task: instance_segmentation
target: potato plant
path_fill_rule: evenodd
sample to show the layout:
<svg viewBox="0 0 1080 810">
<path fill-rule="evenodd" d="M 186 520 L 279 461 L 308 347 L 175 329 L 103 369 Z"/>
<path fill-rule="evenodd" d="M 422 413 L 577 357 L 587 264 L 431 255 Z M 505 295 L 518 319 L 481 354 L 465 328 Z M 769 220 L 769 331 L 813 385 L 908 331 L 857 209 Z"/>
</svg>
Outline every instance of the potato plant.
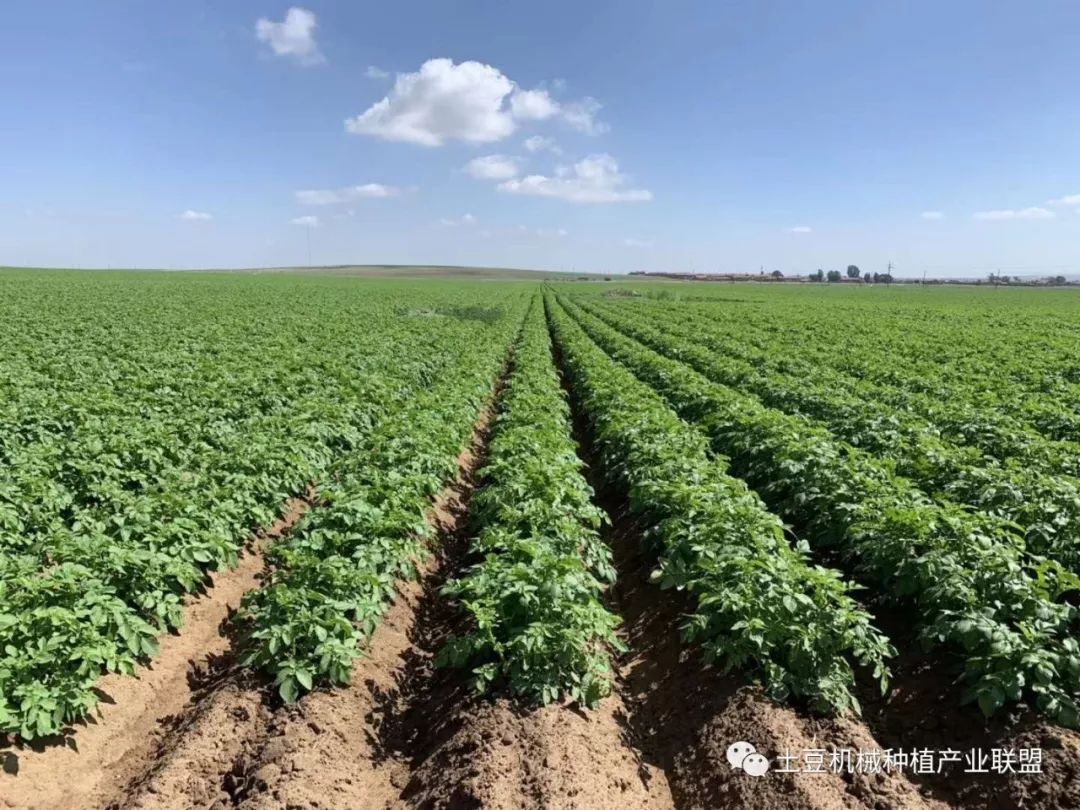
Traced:
<svg viewBox="0 0 1080 810">
<path fill-rule="evenodd" d="M 415 318 L 398 313 L 402 287 L 287 278 L 218 277 L 214 280 L 148 275 L 49 274 L 0 278 L 0 316 L 9 328 L 0 333 L 0 733 L 29 739 L 61 733 L 97 706 L 96 683 L 104 671 L 132 674 L 157 651 L 157 636 L 181 625 L 185 601 L 205 588 L 208 572 L 235 564 L 240 547 L 258 527 L 270 524 L 287 499 L 328 478 L 337 458 L 364 457 L 373 431 L 423 389 L 458 367 L 446 362 L 494 331 L 475 317 Z M 457 310 L 475 301 L 474 294 L 435 286 L 411 291 L 413 303 Z M 492 298 L 503 311 L 522 307 L 518 291 L 503 289 Z"/>
<path fill-rule="evenodd" d="M 680 362 L 665 357 L 623 335 L 571 303 L 564 302 L 586 333 L 611 356 L 657 389 L 683 417 L 704 427 L 715 449 L 731 458 L 732 469 L 756 488 L 773 508 L 805 533 L 815 546 L 838 548 L 860 579 L 914 609 L 923 640 L 931 645 L 946 643 L 961 656 L 968 698 L 989 714 L 1030 694 L 1039 709 L 1062 725 L 1080 726 L 1080 647 L 1072 631 L 1078 610 L 1061 597 L 1080 586 L 1077 577 L 1048 559 L 1032 565 L 1011 526 L 992 516 L 978 515 L 952 505 L 936 503 L 882 462 L 800 418 L 766 408 L 754 398 L 712 382 Z"/>
<path fill-rule="evenodd" d="M 884 688 L 888 678 L 887 659 L 895 652 L 851 594 L 854 589 L 836 571 L 812 564 L 805 544 L 789 542 L 782 523 L 742 481 L 729 475 L 723 459 L 709 456 L 706 437 L 680 420 L 657 394 L 603 354 L 550 298 L 549 316 L 573 391 L 590 423 L 609 481 L 627 494 L 631 508 L 644 521 L 661 554 L 653 579 L 662 587 L 688 591 L 696 607 L 681 627 L 685 639 L 702 645 L 707 661 L 715 661 L 725 670 L 744 669 L 761 679 L 769 694 L 777 699 L 795 698 L 821 711 L 859 711 L 853 691 L 855 663 L 867 667 Z"/>
<path fill-rule="evenodd" d="M 998 460 L 982 453 L 978 448 L 946 441 L 932 422 L 903 409 L 882 410 L 874 405 L 874 393 L 857 388 L 848 394 L 839 380 L 819 377 L 809 366 L 790 374 L 731 356 L 728 345 L 707 341 L 708 326 L 692 319 L 679 321 L 642 317 L 628 318 L 625 313 L 583 304 L 583 309 L 661 354 L 684 362 L 713 381 L 753 395 L 770 408 L 804 415 L 827 428 L 834 436 L 872 454 L 892 459 L 899 474 L 909 479 L 930 496 L 966 505 L 1019 525 L 1030 553 L 1056 559 L 1074 572 L 1080 572 L 1080 479 L 1064 474 L 1050 474 L 1017 459 Z"/>
<path fill-rule="evenodd" d="M 727 353 L 776 372 L 805 376 L 807 380 L 843 389 L 854 387 L 866 404 L 918 415 L 932 424 L 934 432 L 949 441 L 974 448 L 1003 463 L 1013 460 L 1051 475 L 1065 473 L 1080 477 L 1080 381 L 1073 358 L 1078 352 L 1076 329 L 1067 317 L 1068 310 L 1032 313 L 1021 307 L 988 313 L 978 305 L 952 312 L 947 316 L 927 317 L 925 312 L 896 311 L 881 305 L 845 310 L 831 307 L 801 307 L 796 318 L 781 305 L 719 314 L 715 308 L 697 304 L 624 308 L 625 315 L 646 316 L 653 310 L 662 316 L 660 322 L 691 326 L 699 339 L 720 338 Z"/>
<path fill-rule="evenodd" d="M 519 336 L 481 477 L 480 489 L 473 501 L 473 563 L 464 574 L 445 585 L 443 594 L 459 602 L 471 620 L 469 631 L 451 640 L 439 657 L 443 664 L 471 667 L 479 692 L 499 685 L 529 701 L 545 704 L 564 698 L 591 707 L 612 691 L 609 651 L 625 649 L 614 632 L 619 619 L 604 606 L 604 589 L 615 577 L 610 551 L 597 533 L 605 514 L 594 504 L 571 433 L 569 410 L 554 368 L 541 302 L 536 300 Z"/>
<path fill-rule="evenodd" d="M 250 628 L 244 662 L 271 675 L 282 699 L 290 703 L 319 684 L 348 685 L 354 661 L 364 655 L 366 645 L 395 596 L 400 582 L 414 578 L 432 535 L 426 516 L 437 495 L 458 473 L 457 459 L 490 392 L 509 345 L 512 316 L 496 322 L 477 321 L 479 333 L 470 351 L 452 352 L 448 345 L 439 372 L 411 387 L 400 409 L 374 429 L 363 446 L 340 456 L 319 491 L 321 503 L 306 514 L 288 538 L 275 545 L 270 554 L 273 571 L 264 586 L 247 594 L 241 615 Z"/>
</svg>

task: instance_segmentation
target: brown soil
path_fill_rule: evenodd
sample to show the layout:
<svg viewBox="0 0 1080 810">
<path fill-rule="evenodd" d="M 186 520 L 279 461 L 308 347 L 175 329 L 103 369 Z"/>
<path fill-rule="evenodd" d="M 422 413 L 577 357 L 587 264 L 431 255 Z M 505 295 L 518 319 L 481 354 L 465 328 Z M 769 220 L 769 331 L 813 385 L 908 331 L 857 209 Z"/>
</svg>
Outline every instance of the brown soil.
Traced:
<svg viewBox="0 0 1080 810">
<path fill-rule="evenodd" d="M 409 651 L 408 627 L 411 621 L 413 595 L 409 588 L 387 614 L 374 636 L 367 657 L 354 664 L 352 687 L 311 693 L 293 706 L 269 710 L 270 697 L 256 687 L 241 688 L 231 684 L 228 689 L 215 693 L 191 725 L 178 731 L 178 744 L 164 749 L 149 777 L 133 789 L 123 807 L 162 810 L 169 808 L 250 806 L 255 807 L 378 807 L 397 792 L 390 781 L 392 774 L 378 767 L 377 748 L 373 745 L 370 722 L 377 705 L 373 697 L 381 689 L 393 688 L 397 660 Z"/>
<path fill-rule="evenodd" d="M 452 633 L 465 630 L 465 617 L 431 587 L 419 609 L 411 657 L 404 668 L 398 690 L 385 696 L 388 709 L 377 729 L 386 757 L 398 763 L 400 794 L 388 807 L 447 808 L 647 808 L 666 810 L 674 807 L 663 773 L 643 762 L 624 726 L 626 710 L 619 695 L 612 696 L 594 711 L 585 712 L 564 704 L 532 709 L 505 699 L 492 700 L 471 695 L 466 673 L 435 669 L 433 657 Z M 446 536 L 443 570 L 459 569 L 466 554 L 466 536 L 459 532 Z"/>
<path fill-rule="evenodd" d="M 661 590 L 648 581 L 657 556 L 648 550 L 644 533 L 629 514 L 625 496 L 605 485 L 581 410 L 575 407 L 575 431 L 583 457 L 591 462 L 586 474 L 611 521 L 606 540 L 614 553 L 618 577 L 612 598 L 624 620 L 624 637 L 630 651 L 619 664 L 620 693 L 628 708 L 628 732 L 642 744 L 646 761 L 665 774 L 676 807 L 683 809 L 728 807 L 761 810 L 824 810 L 828 808 L 944 808 L 901 774 L 851 777 L 829 772 L 784 774 L 777 771 L 777 756 L 788 752 L 800 756 L 805 749 L 838 747 L 836 728 L 842 728 L 863 750 L 878 747 L 868 727 L 855 719 L 847 719 L 827 727 L 809 714 L 772 702 L 738 672 L 728 676 L 705 666 L 699 651 L 682 643 L 678 630 L 683 616 L 693 610 L 692 602 L 680 593 Z M 757 779 L 731 767 L 726 758 L 727 747 L 736 741 L 748 741 L 773 762 L 773 769 Z"/>
<path fill-rule="evenodd" d="M 1052 725 L 1027 707 L 1020 706 L 986 720 L 975 705 L 962 705 L 962 688 L 955 678 L 960 665 L 947 654 L 925 655 L 909 625 L 896 610 L 881 609 L 884 628 L 902 652 L 893 666 L 895 686 L 885 698 L 866 684 L 861 697 L 867 722 L 887 748 L 957 750 L 962 758 L 975 748 L 990 758 L 992 749 L 1042 749 L 1041 773 L 1019 773 L 1019 764 L 1009 773 L 965 773 L 964 764 L 946 766 L 942 773 L 912 776 L 926 792 L 942 800 L 966 808 L 1080 808 L 1080 732 Z"/>
<path fill-rule="evenodd" d="M 351 687 L 313 692 L 293 706 L 281 706 L 265 683 L 236 666 L 226 629 L 229 613 L 262 570 L 260 551 L 267 538 L 288 531 L 306 506 L 299 500 L 233 571 L 216 573 L 207 597 L 189 604 L 184 632 L 164 639 L 161 656 L 137 678 L 105 678 L 101 688 L 110 695 L 100 722 L 87 723 L 63 744 L 8 750 L 0 783 L 0 807 L 25 808 L 374 808 L 549 808 L 682 810 L 727 807 L 772 810 L 1003 808 L 1080 808 L 1080 736 L 1021 712 L 985 724 L 976 708 L 959 706 L 959 689 L 949 678 L 953 662 L 927 660 L 901 618 L 877 611 L 904 656 L 895 667 L 897 687 L 884 699 L 868 683 L 859 687 L 865 718 L 824 719 L 771 701 L 740 672 L 728 676 L 705 666 L 697 649 L 683 645 L 676 629 L 692 605 L 684 596 L 648 583 L 655 556 L 627 511 L 625 499 L 589 476 L 613 522 L 606 530 L 620 576 L 610 599 L 625 621 L 622 633 L 631 651 L 616 661 L 616 694 L 588 713 L 567 704 L 527 710 L 511 701 L 472 696 L 467 673 L 434 667 L 435 652 L 468 620 L 438 589 L 468 563 L 467 512 L 492 415 L 490 406 L 477 422 L 472 442 L 459 459 L 459 478 L 441 494 L 427 516 L 439 535 L 432 557 L 421 566 L 419 582 L 405 584 L 354 669 Z M 778 755 L 816 749 L 1043 748 L 1042 775 L 891 775 L 779 773 Z M 729 743 L 747 740 L 772 760 L 773 770 L 757 779 L 731 767 L 725 757 Z M 587 435 L 579 422 L 578 439 L 588 451 Z"/>
<path fill-rule="evenodd" d="M 652 560 L 642 550 L 642 535 L 617 507 L 608 506 L 615 523 L 610 538 L 619 566 L 617 599 L 624 618 L 627 643 L 631 650 L 621 663 L 622 692 L 630 708 L 631 725 L 654 763 L 665 771 L 678 808 L 728 807 L 794 810 L 808 808 L 940 808 L 944 805 L 922 794 L 916 786 L 899 774 L 849 777 L 827 771 L 819 774 L 778 772 L 778 756 L 788 753 L 800 758 L 788 767 L 796 767 L 806 749 L 844 747 L 835 728 L 844 729 L 853 748 L 867 750 L 880 747 L 865 724 L 849 718 L 830 725 L 804 712 L 774 703 L 737 673 L 728 676 L 705 666 L 697 649 L 682 644 L 676 627 L 692 606 L 673 592 L 665 592 L 647 582 Z M 773 762 L 773 770 L 757 779 L 731 767 L 726 758 L 727 746 L 738 741 L 748 741 Z"/>
<path fill-rule="evenodd" d="M 661 810 L 675 807 L 663 772 L 643 760 L 624 732 L 625 707 L 617 696 L 604 701 L 599 708 L 585 713 L 560 705 L 524 711 L 506 701 L 468 701 L 433 729 L 437 742 L 417 766 L 402 795 L 407 806 L 423 808 L 597 808 L 615 810 L 628 807 Z"/>
<path fill-rule="evenodd" d="M 459 478 L 441 494 L 428 515 L 440 538 L 434 555 L 421 568 L 420 581 L 404 585 L 373 637 L 366 656 L 355 664 L 351 687 L 311 693 L 292 707 L 278 707 L 268 689 L 234 669 L 225 669 L 163 736 L 150 763 L 144 758 L 127 769 L 128 791 L 112 806 L 137 808 L 242 807 L 254 808 L 551 807 L 642 807 L 667 810 L 673 806 L 663 775 L 628 744 L 623 702 L 613 696 L 597 712 L 583 713 L 562 705 L 527 712 L 505 700 L 480 699 L 469 695 L 468 673 L 434 668 L 434 654 L 465 617 L 438 592 L 442 584 L 468 561 L 466 514 L 492 415 L 490 406 L 476 423 L 472 444 L 459 457 Z"/>
<path fill-rule="evenodd" d="M 311 692 L 296 704 L 270 711 L 271 695 L 254 685 L 243 686 L 234 682 L 214 692 L 192 710 L 193 721 L 180 728 L 159 752 L 159 760 L 132 787 L 122 806 L 136 808 L 233 807 L 384 807 L 401 793 L 394 783 L 402 780 L 398 764 L 384 757 L 377 735 L 379 719 L 414 653 L 412 637 L 426 592 L 433 592 L 442 567 L 437 557 L 421 566 L 420 582 L 405 583 L 373 635 L 365 656 L 355 662 L 349 687 Z M 483 411 L 474 428 L 473 439 L 459 457 L 459 478 L 441 493 L 427 516 L 441 537 L 452 536 L 464 519 L 473 477 L 493 413 L 490 406 Z"/>
<path fill-rule="evenodd" d="M 948 654 L 926 655 L 912 630 L 910 618 L 894 608 L 877 608 L 879 623 L 901 652 L 900 660 L 893 663 L 893 690 L 884 698 L 873 683 L 859 683 L 858 694 L 864 709 L 862 718 L 824 719 L 772 704 L 755 690 L 715 675 L 710 685 L 693 651 L 679 650 L 671 629 L 679 621 L 670 596 L 653 608 L 636 609 L 634 594 L 622 596 L 632 652 L 627 695 L 642 694 L 631 715 L 637 724 L 647 724 L 640 736 L 655 743 L 654 755 L 665 768 L 679 807 L 871 807 L 1080 808 L 1080 733 L 1052 725 L 1025 707 L 985 722 L 976 706 L 962 704 L 962 689 L 955 681 L 959 663 Z M 901 775 L 840 774 L 827 778 L 808 774 L 782 775 L 773 770 L 760 780 L 733 773 L 725 761 L 725 740 L 746 739 L 773 756 L 787 747 L 797 754 L 808 748 L 860 751 L 959 751 L 961 759 L 970 749 L 981 749 L 989 759 L 992 749 L 1042 749 L 1042 773 L 967 774 L 963 764 L 925 775 L 909 769 Z M 640 545 L 619 541 L 620 530 L 632 537 L 637 533 L 617 522 L 612 544 L 626 558 L 639 553 Z M 642 580 L 626 575 L 634 563 L 620 564 L 620 588 L 634 591 Z M 635 685 L 634 660 L 644 659 L 640 682 Z M 615 515 L 623 505 L 616 498 L 607 508 Z M 646 569 L 653 557 L 639 557 L 638 565 Z M 585 436 L 584 423 L 578 423 L 579 436 Z"/>
<path fill-rule="evenodd" d="M 626 741 L 620 724 L 621 702 L 613 697 L 600 710 L 586 715 L 563 705 L 525 711 L 507 701 L 476 698 L 469 694 L 467 673 L 434 668 L 434 656 L 451 632 L 462 627 L 463 615 L 438 592 L 448 577 L 460 571 L 467 558 L 467 509 L 492 413 L 488 410 L 478 422 L 472 446 L 459 460 L 460 477 L 441 497 L 430 515 L 438 531 L 437 552 L 424 567 L 420 581 L 403 587 L 398 601 L 374 635 L 368 656 L 357 664 L 351 688 L 309 695 L 293 709 L 274 717 L 260 751 L 240 758 L 232 775 L 231 799 L 236 805 L 251 808 L 542 807 L 640 807 L 664 810 L 673 807 L 662 776 L 644 764 Z"/>
<path fill-rule="evenodd" d="M 309 500 L 298 498 L 288 501 L 281 517 L 265 531 L 252 538 L 235 569 L 213 572 L 204 597 L 189 599 L 180 632 L 160 638 L 160 654 L 133 677 L 109 675 L 100 680 L 101 718 L 90 718 L 74 727 L 66 738 L 37 741 L 0 752 L 5 764 L 0 780 L 0 806 L 24 810 L 99 807 L 110 803 L 153 754 L 159 730 L 183 711 L 196 689 L 229 650 L 228 620 L 245 592 L 256 586 L 263 567 L 263 551 L 270 542 L 288 532 L 308 507 Z"/>
<path fill-rule="evenodd" d="M 155 808 L 203 808 L 232 806 L 230 791 L 232 771 L 244 754 L 260 744 L 273 717 L 265 696 L 254 679 L 232 674 L 192 705 L 181 721 L 175 724 L 161 740 L 155 752 L 156 759 L 143 763 L 143 768 L 127 785 L 122 796 L 108 807 Z"/>
</svg>

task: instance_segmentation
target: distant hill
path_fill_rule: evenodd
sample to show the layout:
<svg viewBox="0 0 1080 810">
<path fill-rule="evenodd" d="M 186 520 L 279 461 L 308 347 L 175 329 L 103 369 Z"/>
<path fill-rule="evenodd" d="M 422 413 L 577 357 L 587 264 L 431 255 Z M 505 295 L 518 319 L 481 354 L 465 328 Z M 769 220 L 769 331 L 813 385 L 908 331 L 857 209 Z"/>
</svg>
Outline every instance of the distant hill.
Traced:
<svg viewBox="0 0 1080 810">
<path fill-rule="evenodd" d="M 592 280 L 603 280 L 606 275 L 581 272 L 574 273 L 554 271 L 507 268 L 425 265 L 340 265 L 336 266 L 243 268 L 192 268 L 188 269 L 134 268 L 57 268 L 15 267 L 0 266 L 0 270 L 57 270 L 72 269 L 92 271 L 134 272 L 205 273 L 295 273 L 382 278 L 488 280 L 520 280 L 541 281 L 547 279 L 564 281 L 580 277 Z"/>
<path fill-rule="evenodd" d="M 605 276 L 595 274 L 509 268 L 421 265 L 341 265 L 343 266 L 267 268 L 245 272 L 294 272 L 341 275 L 375 278 L 433 278 L 487 280 L 519 279 L 536 281 L 545 279 L 564 280 L 585 276 L 599 280 Z"/>
</svg>

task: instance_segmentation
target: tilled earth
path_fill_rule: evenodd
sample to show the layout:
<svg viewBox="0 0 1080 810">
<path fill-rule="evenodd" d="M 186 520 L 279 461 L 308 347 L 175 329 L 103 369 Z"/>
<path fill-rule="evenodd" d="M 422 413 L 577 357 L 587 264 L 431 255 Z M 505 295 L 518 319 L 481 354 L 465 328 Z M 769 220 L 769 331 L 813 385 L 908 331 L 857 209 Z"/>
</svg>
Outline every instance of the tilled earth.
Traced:
<svg viewBox="0 0 1080 810">
<path fill-rule="evenodd" d="M 681 644 L 677 628 L 687 607 L 678 595 L 648 584 L 650 561 L 624 504 L 593 480 L 613 524 L 606 530 L 620 574 L 610 599 L 624 619 L 623 635 L 631 651 L 617 661 L 617 691 L 592 712 L 563 704 L 526 710 L 506 700 L 473 696 L 466 674 L 434 667 L 435 652 L 464 619 L 438 592 L 442 583 L 466 565 L 465 519 L 491 415 L 487 411 L 477 424 L 472 446 L 461 454 L 459 479 L 445 490 L 429 513 L 439 538 L 418 582 L 405 586 L 373 637 L 367 656 L 356 662 L 350 687 L 312 692 L 293 706 L 283 706 L 263 682 L 236 666 L 230 616 L 245 591 L 258 585 L 266 544 L 288 532 L 312 499 L 295 499 L 279 522 L 252 542 L 237 569 L 216 574 L 206 595 L 190 603 L 183 632 L 163 639 L 162 654 L 136 678 L 104 678 L 102 718 L 77 728 L 64 740 L 1 749 L 0 806 L 12 808 L 372 808 L 656 808 L 1046 808 L 1080 808 L 1080 736 L 1023 713 L 985 723 L 975 708 L 959 706 L 959 688 L 942 674 L 953 668 L 919 654 L 916 639 L 904 639 L 902 617 L 889 617 L 890 636 L 905 641 L 894 688 L 885 699 L 869 683 L 862 689 L 863 719 L 826 720 L 771 702 L 737 674 L 727 676 L 703 665 L 698 652 Z M 961 763 L 938 773 L 849 773 L 830 769 L 829 751 L 869 752 L 887 749 L 1041 749 L 1041 773 L 965 774 Z M 731 767 L 725 755 L 729 744 L 747 740 L 773 761 L 774 769 L 760 778 Z M 805 752 L 825 751 L 822 773 L 778 772 L 781 754 L 795 755 L 787 767 L 802 771 Z"/>
</svg>

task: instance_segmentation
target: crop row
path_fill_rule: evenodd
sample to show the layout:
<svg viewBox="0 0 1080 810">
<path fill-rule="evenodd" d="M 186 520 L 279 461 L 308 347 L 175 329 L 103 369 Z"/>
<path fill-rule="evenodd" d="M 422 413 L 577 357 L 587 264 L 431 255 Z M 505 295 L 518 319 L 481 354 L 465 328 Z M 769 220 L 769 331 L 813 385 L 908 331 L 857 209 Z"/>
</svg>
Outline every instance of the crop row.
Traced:
<svg viewBox="0 0 1080 810">
<path fill-rule="evenodd" d="M 431 530 L 425 515 L 440 490 L 456 476 L 458 457 L 490 392 L 508 343 L 503 324 L 471 350 L 445 361 L 452 370 L 433 385 L 415 387 L 403 408 L 375 429 L 361 452 L 347 452 L 335 465 L 332 479 L 318 489 L 322 505 L 308 512 L 286 539 L 275 545 L 269 554 L 273 570 L 265 586 L 248 593 L 242 614 L 251 627 L 246 663 L 271 674 L 282 698 L 291 702 L 318 683 L 348 684 L 353 661 L 363 654 L 365 644 L 394 597 L 399 580 L 414 578 Z"/>
<path fill-rule="evenodd" d="M 923 640 L 932 645 L 946 643 L 962 656 L 967 699 L 976 700 L 987 714 L 1028 693 L 1041 711 L 1066 726 L 1080 725 L 1076 700 L 1080 689 L 1080 647 L 1071 633 L 1077 610 L 1059 598 L 1076 580 L 1052 561 L 1030 568 L 1022 545 L 1000 520 L 933 501 L 908 480 L 896 475 L 888 464 L 835 439 L 827 430 L 762 405 L 757 399 L 711 381 L 681 363 L 665 357 L 632 340 L 567 301 L 563 304 L 599 346 L 662 394 L 684 418 L 702 424 L 716 451 L 730 457 L 733 470 L 758 490 L 769 505 L 799 529 L 816 548 L 837 548 L 858 578 L 914 608 Z"/>
<path fill-rule="evenodd" d="M 917 389 L 930 394 L 955 385 L 964 391 L 976 391 L 987 397 L 988 403 L 1015 392 L 1030 396 L 1074 392 L 1068 404 L 1076 411 L 1076 384 L 1080 382 L 1080 366 L 1075 359 L 1075 346 L 1080 334 L 1067 297 L 1043 301 L 1012 298 L 998 301 L 974 296 L 942 308 L 943 300 L 920 300 L 920 296 L 880 296 L 872 294 L 845 302 L 833 300 L 826 306 L 817 306 L 800 296 L 783 301 L 771 296 L 766 305 L 734 308 L 693 302 L 678 309 L 695 311 L 714 320 L 721 314 L 748 333 L 768 334 L 780 343 L 797 346 L 810 353 L 831 349 L 836 364 L 860 376 L 869 375 L 901 385 L 913 383 Z M 1008 390 L 1002 390 L 1001 380 L 1009 381 Z"/>
<path fill-rule="evenodd" d="M 363 423 L 396 409 L 395 401 L 405 393 L 381 381 L 382 390 L 372 385 L 355 387 L 357 424 L 342 423 L 330 442 L 301 444 L 289 441 L 312 414 L 309 410 L 303 420 L 283 416 L 236 419 L 216 442 L 198 444 L 202 452 L 187 459 L 187 465 L 162 467 L 150 486 L 119 492 L 102 505 L 78 510 L 69 527 L 56 520 L 47 532 L 14 531 L 4 537 L 20 544 L 18 553 L 2 554 L 0 593 L 4 606 L 0 619 L 0 695 L 0 728 L 27 738 L 55 733 L 93 708 L 97 700 L 93 687 L 102 671 L 132 673 L 138 661 L 157 652 L 156 634 L 181 625 L 183 596 L 202 587 L 207 570 L 235 565 L 237 549 L 254 526 L 268 524 L 276 507 L 317 477 L 331 451 L 359 440 Z M 326 413 L 324 428 L 335 426 Z"/>
<path fill-rule="evenodd" d="M 928 416 L 946 436 L 1002 459 L 1013 457 L 1077 472 L 1077 442 L 1080 438 L 1080 386 L 1061 375 L 1077 345 L 1047 328 L 1032 329 L 1032 322 L 1019 317 L 1007 327 L 996 323 L 991 334 L 970 320 L 947 319 L 936 339 L 928 316 L 898 320 L 877 309 L 871 314 L 884 322 L 866 326 L 867 311 L 814 313 L 803 308 L 796 317 L 770 307 L 758 314 L 718 312 L 715 306 L 640 307 L 642 314 L 654 309 L 668 320 L 704 327 L 703 337 L 712 337 L 737 351 L 756 345 L 757 351 L 744 359 L 768 358 L 785 366 L 794 375 L 811 369 L 824 381 L 828 377 L 846 385 L 857 384 L 868 399 Z M 1004 332 L 1016 341 L 997 346 L 990 338 Z M 848 325 L 857 318 L 862 328 L 839 334 L 838 325 Z M 1023 346 L 1024 336 L 1046 343 Z"/>
<path fill-rule="evenodd" d="M 554 366 L 540 298 L 531 305 L 518 341 L 480 479 L 480 489 L 472 502 L 475 536 L 470 550 L 479 561 L 444 587 L 443 594 L 460 602 L 471 620 L 469 631 L 451 640 L 440 656 L 440 662 L 456 666 L 473 665 L 476 687 L 482 692 L 498 682 L 527 700 L 548 703 L 566 696 L 589 707 L 612 691 L 609 651 L 623 649 L 615 631 L 619 619 L 603 606 L 604 587 L 615 578 L 610 551 L 597 533 L 605 514 L 593 504 L 591 487 L 585 482 L 571 429 L 569 411 Z"/>
<path fill-rule="evenodd" d="M 605 475 L 613 487 L 626 493 L 631 509 L 641 518 L 661 557 L 653 578 L 663 587 L 689 592 L 696 606 L 681 628 L 686 639 L 701 644 L 707 659 L 717 661 L 725 670 L 742 667 L 761 677 L 770 695 L 782 699 L 794 696 L 826 711 L 858 708 L 853 692 L 852 660 L 869 667 L 884 687 L 888 674 L 886 658 L 894 652 L 850 595 L 851 587 L 835 571 L 813 565 L 804 544 L 791 545 L 781 522 L 742 481 L 727 474 L 723 460 L 709 455 L 707 438 L 677 417 L 658 395 L 604 355 L 552 300 L 548 299 L 550 321 L 572 390 L 589 422 Z"/>
<path fill-rule="evenodd" d="M 1028 551 L 1058 560 L 1074 571 L 1080 572 L 1080 480 L 1064 475 L 1050 475 L 1037 468 L 1010 460 L 1003 464 L 971 448 L 940 439 L 933 424 L 907 410 L 880 411 L 866 392 L 844 387 L 833 380 L 823 380 L 809 370 L 797 375 L 761 367 L 728 354 L 729 344 L 699 344 L 700 326 L 692 322 L 684 324 L 668 319 L 630 318 L 616 310 L 582 304 L 583 308 L 616 329 L 666 356 L 681 360 L 715 382 L 751 393 L 769 407 L 804 415 L 827 427 L 835 436 L 872 454 L 892 459 L 899 474 L 911 480 L 932 496 L 939 495 L 1018 524 L 1023 529 Z"/>
<path fill-rule="evenodd" d="M 355 311 L 341 310 L 334 295 L 295 302 L 285 318 L 270 318 L 272 301 L 209 292 L 164 309 L 138 295 L 118 309 L 116 317 L 102 318 L 99 309 L 114 301 L 89 288 L 3 340 L 12 351 L 4 371 L 7 464 L 0 471 L 0 730 L 29 738 L 56 733 L 94 708 L 97 700 L 93 687 L 103 671 L 132 673 L 138 663 L 155 654 L 157 633 L 180 625 L 184 595 L 202 588 L 208 570 L 233 565 L 239 547 L 255 526 L 267 524 L 285 499 L 325 475 L 336 456 L 363 453 L 370 432 L 419 388 L 455 371 L 444 362 L 486 327 L 450 318 L 438 323 L 396 315 L 384 297 L 362 304 L 363 342 L 357 339 Z M 44 387 L 40 372 L 53 382 Z M 23 300 L 29 310 L 40 303 Z"/>
</svg>

